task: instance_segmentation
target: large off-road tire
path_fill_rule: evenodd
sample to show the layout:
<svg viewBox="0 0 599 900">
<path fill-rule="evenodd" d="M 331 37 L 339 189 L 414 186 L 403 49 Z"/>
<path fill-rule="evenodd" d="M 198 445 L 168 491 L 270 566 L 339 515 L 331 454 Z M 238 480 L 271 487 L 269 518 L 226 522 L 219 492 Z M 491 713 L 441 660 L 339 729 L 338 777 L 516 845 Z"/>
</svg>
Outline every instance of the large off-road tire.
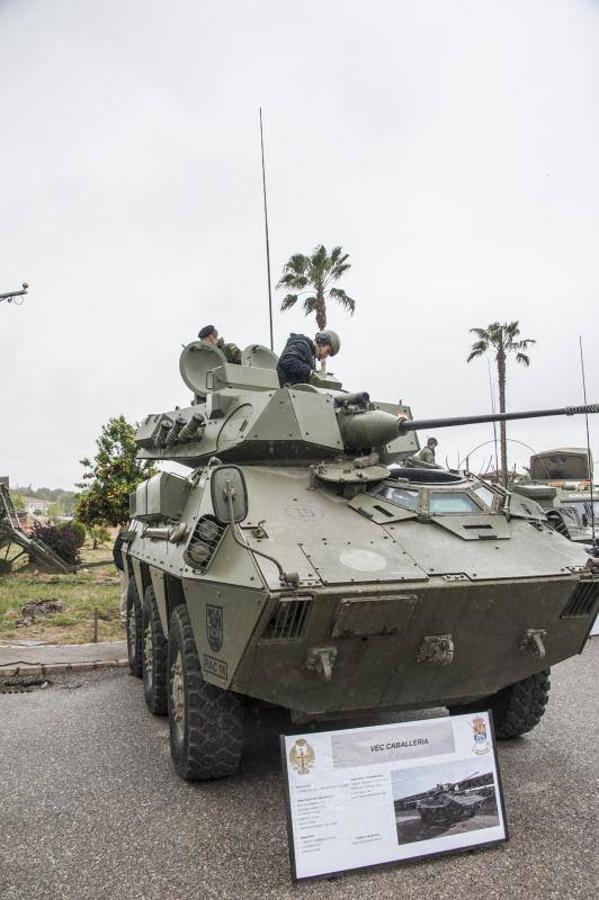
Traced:
<svg viewBox="0 0 599 900">
<path fill-rule="evenodd" d="M 496 737 L 501 741 L 518 737 L 533 729 L 540 721 L 545 711 L 550 687 L 550 669 L 548 668 L 505 688 L 489 698 L 463 706 L 449 707 L 450 715 L 458 715 L 491 709 Z"/>
<path fill-rule="evenodd" d="M 127 613 L 126 617 L 127 647 L 129 666 L 132 674 L 138 677 L 142 677 L 142 610 L 134 576 L 130 576 L 127 592 Z"/>
<path fill-rule="evenodd" d="M 145 590 L 142 617 L 142 642 L 144 695 L 147 706 L 154 715 L 166 715 L 168 710 L 167 693 L 167 657 L 168 645 L 163 630 L 153 587 L 149 585 Z"/>
<path fill-rule="evenodd" d="M 207 683 L 203 679 L 188 611 L 185 605 L 179 605 L 173 611 L 169 625 L 168 656 L 168 708 L 171 756 L 178 774 L 186 780 L 209 780 L 233 775 L 239 767 L 243 743 L 243 730 L 241 706 L 238 699 L 234 694 Z"/>
<path fill-rule="evenodd" d="M 491 706 L 495 731 L 497 738 L 503 740 L 518 737 L 534 728 L 540 721 L 544 714 L 550 688 L 550 669 L 546 669 L 512 685 L 499 692 L 493 699 Z"/>
</svg>

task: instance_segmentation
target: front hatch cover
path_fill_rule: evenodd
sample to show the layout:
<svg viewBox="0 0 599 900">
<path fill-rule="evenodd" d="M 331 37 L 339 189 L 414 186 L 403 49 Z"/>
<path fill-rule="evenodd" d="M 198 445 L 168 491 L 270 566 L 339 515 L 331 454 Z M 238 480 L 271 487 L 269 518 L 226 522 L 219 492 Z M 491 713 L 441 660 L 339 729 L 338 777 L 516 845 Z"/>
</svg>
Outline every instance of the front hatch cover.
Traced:
<svg viewBox="0 0 599 900">
<path fill-rule="evenodd" d="M 318 543 L 304 543 L 302 549 L 309 561 L 325 584 L 427 580 L 427 576 L 400 545 L 389 539 L 355 542 L 349 541 L 322 541 Z"/>
</svg>

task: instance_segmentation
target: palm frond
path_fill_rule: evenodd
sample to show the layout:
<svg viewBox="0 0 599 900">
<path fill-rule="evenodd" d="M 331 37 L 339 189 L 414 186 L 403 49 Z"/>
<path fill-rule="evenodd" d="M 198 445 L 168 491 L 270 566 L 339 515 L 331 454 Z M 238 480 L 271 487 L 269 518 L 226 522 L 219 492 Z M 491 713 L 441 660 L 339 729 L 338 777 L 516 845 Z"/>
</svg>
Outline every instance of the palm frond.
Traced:
<svg viewBox="0 0 599 900">
<path fill-rule="evenodd" d="M 518 352 L 516 356 L 516 362 L 525 366 L 526 367 L 530 367 L 530 359 L 525 353 Z"/>
<path fill-rule="evenodd" d="M 318 306 L 318 302 L 316 296 L 311 296 L 303 299 L 303 306 L 304 314 L 308 315 L 316 311 Z"/>
<path fill-rule="evenodd" d="M 332 280 L 338 280 L 347 270 L 351 268 L 351 264 L 340 261 L 339 263 L 332 267 L 330 273 Z M 346 255 L 343 259 L 347 259 Z"/>
<path fill-rule="evenodd" d="M 489 341 L 481 339 L 472 345 L 470 353 L 467 358 L 467 363 L 478 357 L 482 356 L 489 348 Z"/>
<path fill-rule="evenodd" d="M 350 297 L 349 297 L 343 289 L 331 288 L 329 291 L 329 296 L 337 300 L 345 308 L 349 310 L 351 315 L 355 312 L 356 300 Z"/>
<path fill-rule="evenodd" d="M 480 338 L 478 339 L 489 341 L 489 336 L 487 329 L 477 328 L 471 328 L 469 332 L 475 334 Z"/>
<path fill-rule="evenodd" d="M 315 247 L 310 257 L 310 263 L 312 267 L 318 270 L 322 270 L 326 262 L 327 258 L 326 248 L 321 244 Z"/>
<path fill-rule="evenodd" d="M 284 311 L 293 307 L 299 298 L 297 294 L 287 294 L 283 299 L 281 305 L 281 311 Z"/>
<path fill-rule="evenodd" d="M 305 275 L 297 274 L 293 272 L 285 272 L 277 284 L 277 289 L 283 287 L 289 287 L 300 290 L 308 286 L 309 280 Z"/>
</svg>

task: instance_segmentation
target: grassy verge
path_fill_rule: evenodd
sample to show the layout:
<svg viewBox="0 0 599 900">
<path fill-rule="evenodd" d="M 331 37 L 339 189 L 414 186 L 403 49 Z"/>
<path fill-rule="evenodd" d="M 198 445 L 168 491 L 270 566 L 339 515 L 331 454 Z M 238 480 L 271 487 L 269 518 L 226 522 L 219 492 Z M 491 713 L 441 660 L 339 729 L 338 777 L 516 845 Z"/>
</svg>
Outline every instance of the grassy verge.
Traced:
<svg viewBox="0 0 599 900">
<path fill-rule="evenodd" d="M 120 622 L 119 609 L 120 585 L 117 571 L 111 561 L 104 565 L 86 569 L 86 564 L 109 560 L 111 556 L 110 548 L 95 550 L 85 547 L 81 550 L 82 567 L 77 573 L 66 575 L 38 573 L 28 568 L 20 568 L 16 572 L 0 577 L 0 640 L 41 640 L 47 643 L 87 643 L 93 641 L 94 627 L 94 610 L 98 613 L 98 641 L 123 639 L 125 634 Z M 28 625 L 18 627 L 15 622 L 22 617 L 22 609 L 28 602 L 41 600 L 59 600 L 65 605 L 64 611 L 45 618 L 40 618 Z"/>
</svg>

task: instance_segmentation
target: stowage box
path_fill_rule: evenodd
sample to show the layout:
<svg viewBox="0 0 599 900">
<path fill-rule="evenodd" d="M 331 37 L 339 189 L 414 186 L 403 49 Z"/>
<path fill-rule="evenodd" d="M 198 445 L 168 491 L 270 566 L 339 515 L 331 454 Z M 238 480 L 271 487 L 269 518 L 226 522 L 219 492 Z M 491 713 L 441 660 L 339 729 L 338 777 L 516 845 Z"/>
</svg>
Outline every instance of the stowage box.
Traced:
<svg viewBox="0 0 599 900">
<path fill-rule="evenodd" d="M 143 521 L 154 521 L 168 519 L 179 519 L 182 514 L 188 490 L 190 486 L 187 479 L 174 473 L 161 472 L 137 487 L 136 491 L 130 495 L 130 510 L 135 517 Z"/>
</svg>

